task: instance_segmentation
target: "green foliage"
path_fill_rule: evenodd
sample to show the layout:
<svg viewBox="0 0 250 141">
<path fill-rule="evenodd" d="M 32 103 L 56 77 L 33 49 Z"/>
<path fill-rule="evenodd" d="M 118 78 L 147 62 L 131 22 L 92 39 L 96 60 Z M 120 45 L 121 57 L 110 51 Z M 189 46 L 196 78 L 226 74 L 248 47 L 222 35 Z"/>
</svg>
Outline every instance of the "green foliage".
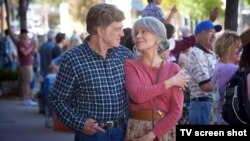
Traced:
<svg viewBox="0 0 250 141">
<path fill-rule="evenodd" d="M 185 0 L 186 4 L 184 4 L 183 8 L 181 8 L 181 12 L 186 13 L 189 15 L 192 15 L 192 18 L 197 19 L 207 19 L 209 18 L 209 14 L 211 10 L 212 10 L 216 7 L 218 7 L 220 12 L 222 12 L 221 5 L 222 7 L 223 3 L 222 1 L 214 0 L 188 0 L 190 1 L 186 1 Z M 223 13 L 219 13 L 219 15 L 224 15 Z M 190 9 L 186 10 L 188 8 L 184 8 L 184 7 L 188 7 Z"/>
<path fill-rule="evenodd" d="M 250 0 L 244 0 L 246 1 L 249 6 L 250 4 Z"/>
<path fill-rule="evenodd" d="M 218 7 L 220 12 L 219 15 L 219 16 L 223 16 L 224 14 L 224 12 L 221 7 L 223 4 L 223 2 L 219 0 L 163 0 L 160 6 L 163 11 L 163 12 L 167 16 L 173 6 L 176 5 L 179 13 L 184 16 L 186 15 L 190 15 L 193 19 L 208 19 L 210 11 L 214 9 L 216 7 Z M 143 3 L 147 5 L 147 0 L 143 0 Z"/>
<path fill-rule="evenodd" d="M 60 17 L 59 13 L 55 12 L 51 12 L 50 14 L 49 12 L 48 20 L 50 28 L 52 28 L 52 29 L 59 25 L 60 23 Z"/>
<path fill-rule="evenodd" d="M 224 12 L 221 7 L 223 4 L 223 2 L 222 1 L 214 0 L 191 0 L 187 1 L 184 2 L 186 2 L 181 9 L 181 12 L 182 14 L 187 13 L 187 14 L 192 16 L 192 18 L 197 19 L 207 19 L 209 18 L 209 14 L 211 10 L 212 10 L 216 7 L 220 8 L 219 9 L 219 16 L 225 15 L 224 14 Z M 187 7 L 189 8 L 184 8 Z"/>
<path fill-rule="evenodd" d="M 32 0 L 36 3 L 49 4 L 49 5 L 54 6 L 60 6 L 58 5 L 62 2 L 67 2 L 70 0 Z"/>
<path fill-rule="evenodd" d="M 69 0 L 69 11 L 72 16 L 77 20 L 83 23 L 85 23 L 88 10 L 94 5 L 101 2 L 104 2 L 104 0 Z"/>
<path fill-rule="evenodd" d="M 11 71 L 7 69 L 0 69 L 0 80 L 1 82 L 5 81 L 9 81 L 18 80 L 18 73 L 16 72 Z"/>
</svg>

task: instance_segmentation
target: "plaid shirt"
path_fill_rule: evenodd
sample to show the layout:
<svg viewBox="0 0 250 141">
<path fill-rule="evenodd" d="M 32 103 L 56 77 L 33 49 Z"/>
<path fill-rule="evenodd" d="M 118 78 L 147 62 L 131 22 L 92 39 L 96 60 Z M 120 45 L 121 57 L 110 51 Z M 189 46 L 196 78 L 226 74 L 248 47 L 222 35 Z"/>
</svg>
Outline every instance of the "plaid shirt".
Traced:
<svg viewBox="0 0 250 141">
<path fill-rule="evenodd" d="M 142 17 L 151 16 L 156 18 L 160 20 L 164 20 L 165 18 L 163 13 L 161 9 L 158 5 L 153 2 L 151 2 L 151 4 L 150 2 L 142 12 Z"/>
<path fill-rule="evenodd" d="M 126 58 L 135 58 L 133 53 L 127 48 L 121 46 L 110 49 L 108 51 L 106 59 L 105 59 L 90 48 L 86 40 L 83 44 L 72 49 L 64 54 L 57 77 L 49 97 L 49 103 L 51 107 L 61 120 L 63 122 L 70 127 L 79 132 L 82 132 L 84 124 L 87 118 L 92 118 L 100 122 L 104 122 L 114 120 L 126 114 L 128 107 L 128 98 L 125 92 L 125 85 L 123 64 Z"/>
</svg>

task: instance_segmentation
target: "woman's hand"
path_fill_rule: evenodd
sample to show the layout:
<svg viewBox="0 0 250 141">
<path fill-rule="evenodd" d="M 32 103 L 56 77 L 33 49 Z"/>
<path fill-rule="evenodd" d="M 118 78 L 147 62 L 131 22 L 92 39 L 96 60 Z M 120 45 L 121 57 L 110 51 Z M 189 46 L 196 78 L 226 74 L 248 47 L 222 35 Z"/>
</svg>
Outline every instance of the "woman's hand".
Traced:
<svg viewBox="0 0 250 141">
<path fill-rule="evenodd" d="M 176 75 L 165 81 L 165 85 L 167 89 L 168 88 L 175 86 L 179 87 L 183 90 L 185 90 L 185 88 L 188 84 L 188 83 L 190 80 L 190 76 L 186 75 L 184 72 L 184 70 L 180 70 L 182 71 L 179 71 Z"/>
</svg>

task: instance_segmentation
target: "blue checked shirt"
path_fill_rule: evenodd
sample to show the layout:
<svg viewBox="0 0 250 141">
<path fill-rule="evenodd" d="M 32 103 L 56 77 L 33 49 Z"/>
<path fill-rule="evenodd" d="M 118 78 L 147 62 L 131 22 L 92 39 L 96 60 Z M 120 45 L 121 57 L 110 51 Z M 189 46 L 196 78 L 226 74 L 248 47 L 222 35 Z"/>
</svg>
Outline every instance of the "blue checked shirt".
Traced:
<svg viewBox="0 0 250 141">
<path fill-rule="evenodd" d="M 82 45 L 75 47 L 64 54 L 56 80 L 50 92 L 49 101 L 50 106 L 59 118 L 69 127 L 79 132 L 82 132 L 84 124 L 87 118 L 92 118 L 100 122 L 104 122 L 114 120 L 125 115 L 128 109 L 128 98 L 125 92 L 125 85 L 123 64 L 126 58 L 135 58 L 134 54 L 127 48 L 122 46 L 116 47 L 108 50 L 106 60 L 89 47 L 89 46 L 86 40 Z"/>
<path fill-rule="evenodd" d="M 150 2 L 142 12 L 142 17 L 151 16 L 156 18 L 161 21 L 162 20 L 166 19 L 165 18 L 163 13 L 161 9 L 158 5 L 153 2 L 151 2 L 151 4 Z"/>
</svg>

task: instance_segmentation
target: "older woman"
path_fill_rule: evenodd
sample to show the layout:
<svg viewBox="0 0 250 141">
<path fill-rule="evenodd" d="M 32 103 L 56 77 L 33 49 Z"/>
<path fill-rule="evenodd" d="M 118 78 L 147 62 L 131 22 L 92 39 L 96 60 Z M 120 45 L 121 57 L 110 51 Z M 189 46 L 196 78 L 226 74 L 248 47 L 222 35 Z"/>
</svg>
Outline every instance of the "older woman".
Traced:
<svg viewBox="0 0 250 141">
<path fill-rule="evenodd" d="M 161 49 L 165 49 L 168 44 L 166 40 L 166 30 L 163 24 L 157 19 L 153 17 L 144 17 L 135 22 L 132 34 L 134 42 L 138 50 L 141 54 L 141 57 L 137 60 L 133 60 L 127 59 L 124 64 L 125 72 L 125 79 L 126 89 L 130 99 L 131 118 L 129 120 L 126 135 L 126 140 L 151 141 L 155 139 L 164 140 L 175 139 L 174 128 L 182 114 L 183 100 L 183 95 L 182 90 L 186 85 L 189 80 L 189 78 L 183 74 L 178 65 L 170 62 L 164 62 L 160 55 L 157 53 L 161 52 Z"/>
<path fill-rule="evenodd" d="M 238 65 L 234 64 L 237 60 L 240 48 L 242 43 L 240 37 L 236 32 L 227 30 L 225 32 L 218 37 L 215 43 L 215 51 L 219 58 L 218 62 L 215 66 L 212 76 L 212 82 L 214 83 L 215 87 L 215 88 L 219 88 L 218 93 L 214 93 L 213 100 L 214 100 L 214 104 L 212 114 L 212 124 L 227 124 L 223 119 L 221 113 L 222 107 L 224 100 L 224 93 L 226 85 L 226 84 L 232 77 L 238 69 Z"/>
</svg>

